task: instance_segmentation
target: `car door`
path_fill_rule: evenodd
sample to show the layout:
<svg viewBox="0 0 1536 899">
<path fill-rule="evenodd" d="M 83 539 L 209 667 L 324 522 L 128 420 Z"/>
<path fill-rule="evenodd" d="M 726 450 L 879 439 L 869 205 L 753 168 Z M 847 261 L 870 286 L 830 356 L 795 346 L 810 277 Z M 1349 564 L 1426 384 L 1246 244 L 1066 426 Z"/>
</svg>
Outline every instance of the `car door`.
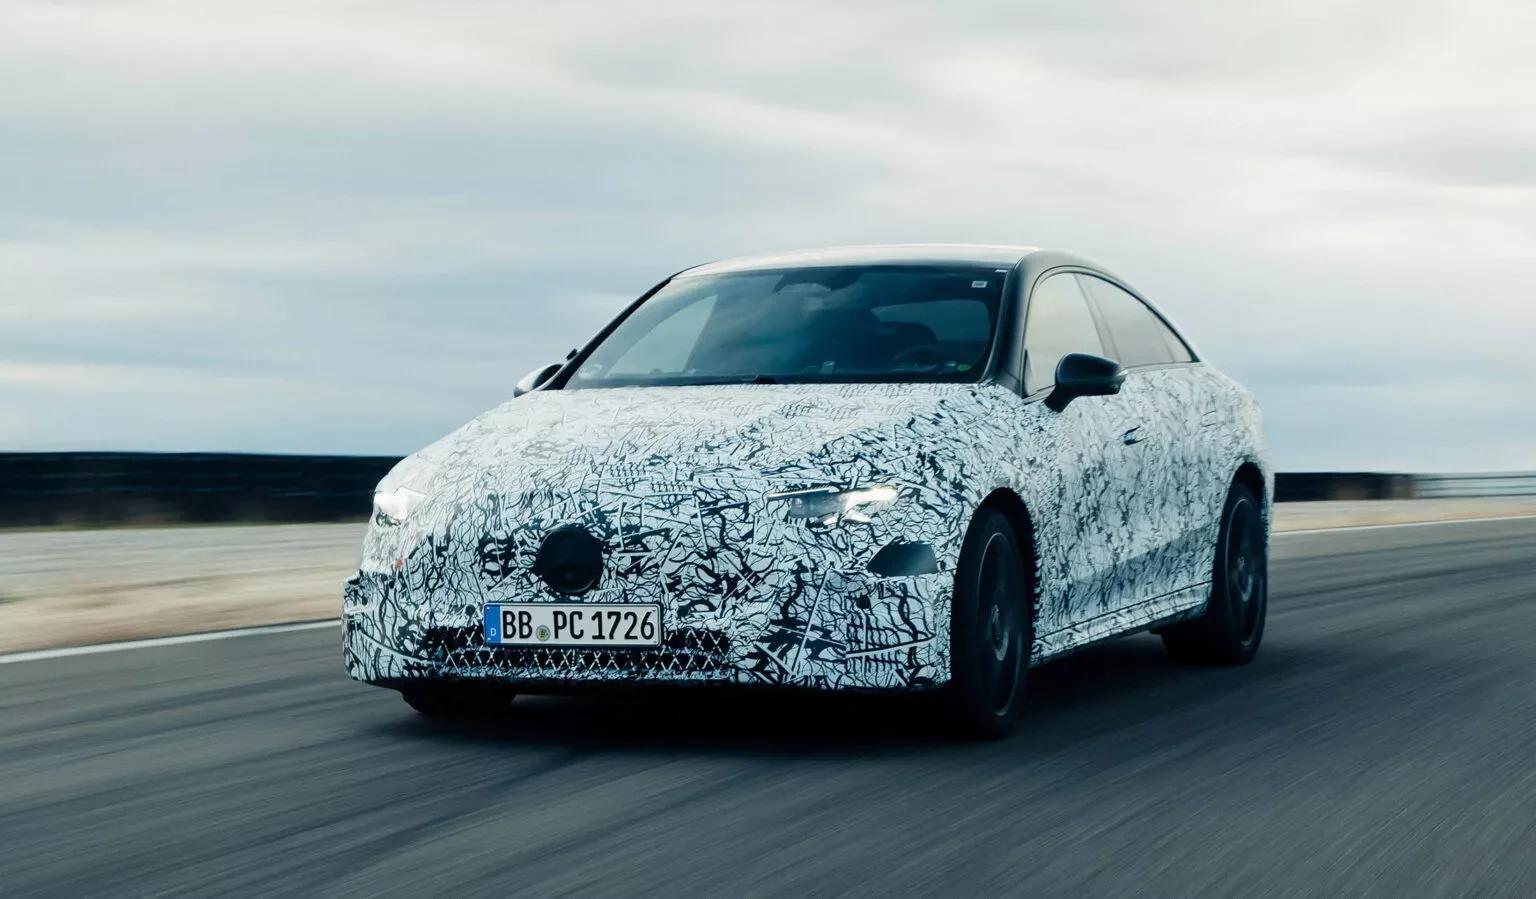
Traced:
<svg viewBox="0 0 1536 899">
<path fill-rule="evenodd" d="M 1213 462 L 1206 450 L 1202 421 L 1206 406 L 1200 395 L 1204 388 L 1191 370 L 1194 357 L 1185 344 L 1148 305 L 1127 290 L 1104 278 L 1083 274 L 1079 277 L 1104 327 L 1110 354 L 1128 372 L 1120 395 L 1128 414 L 1126 445 L 1132 456 L 1128 463 L 1136 472 L 1140 517 L 1127 523 L 1125 569 L 1130 602 L 1140 602 L 1179 591 L 1209 577 L 1195 563 L 1205 556 L 1205 522 L 1211 502 L 1209 469 Z"/>
<path fill-rule="evenodd" d="M 1051 633 L 1071 628 L 1092 632 L 1092 622 L 1117 610 L 1123 603 L 1124 562 L 1129 558 L 1124 540 L 1126 523 L 1146 513 L 1132 505 L 1138 500 L 1134 471 L 1128 470 L 1126 445 L 1121 441 L 1127 416 L 1125 402 L 1118 396 L 1077 397 L 1059 412 L 1038 401 L 1050 394 L 1059 360 L 1068 353 L 1107 354 L 1098 324 L 1076 276 L 1060 271 L 1037 280 L 1026 307 L 1022 379 L 1026 420 L 1022 463 L 1053 481 L 1043 500 L 1049 504 L 1038 527 L 1041 578 L 1037 633 L 1049 643 Z"/>
</svg>

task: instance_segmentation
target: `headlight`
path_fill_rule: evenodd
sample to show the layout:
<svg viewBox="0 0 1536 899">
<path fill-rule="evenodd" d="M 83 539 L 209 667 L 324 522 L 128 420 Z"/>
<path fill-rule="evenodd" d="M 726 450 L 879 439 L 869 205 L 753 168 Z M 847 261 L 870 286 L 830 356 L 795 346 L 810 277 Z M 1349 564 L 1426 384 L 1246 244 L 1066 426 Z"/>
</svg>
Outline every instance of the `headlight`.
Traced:
<svg viewBox="0 0 1536 899">
<path fill-rule="evenodd" d="M 406 521 L 417 507 L 427 498 L 425 494 L 405 487 L 399 487 L 386 491 L 379 491 L 374 494 L 374 521 L 377 525 L 385 527 L 397 527 Z"/>
<path fill-rule="evenodd" d="M 769 502 L 784 502 L 788 504 L 788 516 L 792 519 L 811 520 L 825 526 L 832 526 L 842 522 L 869 523 L 873 513 L 892 504 L 898 498 L 899 492 L 894 486 L 875 485 L 866 487 L 849 489 L 834 487 L 823 487 L 773 493 L 766 495 Z"/>
</svg>

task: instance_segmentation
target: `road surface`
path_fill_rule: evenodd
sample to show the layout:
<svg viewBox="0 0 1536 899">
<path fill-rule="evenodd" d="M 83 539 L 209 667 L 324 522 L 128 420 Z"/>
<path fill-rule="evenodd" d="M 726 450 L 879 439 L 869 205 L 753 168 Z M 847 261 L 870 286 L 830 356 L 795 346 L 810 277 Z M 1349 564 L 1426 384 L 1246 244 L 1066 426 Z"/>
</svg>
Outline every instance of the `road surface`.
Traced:
<svg viewBox="0 0 1536 899">
<path fill-rule="evenodd" d="M 1182 669 L 1169 666 L 1155 637 L 1128 638 L 1032 673 L 1029 718 L 1013 740 L 975 746 L 930 740 L 909 704 L 684 697 L 656 701 L 520 700 L 505 721 L 473 726 L 436 726 L 413 716 L 396 696 L 342 679 L 337 634 L 326 629 L 0 665 L 0 895 L 634 896 L 1017 895 L 1053 896 L 1536 895 L 1536 520 L 1354 530 L 1277 539 L 1270 624 L 1261 657 L 1247 669 Z"/>
</svg>

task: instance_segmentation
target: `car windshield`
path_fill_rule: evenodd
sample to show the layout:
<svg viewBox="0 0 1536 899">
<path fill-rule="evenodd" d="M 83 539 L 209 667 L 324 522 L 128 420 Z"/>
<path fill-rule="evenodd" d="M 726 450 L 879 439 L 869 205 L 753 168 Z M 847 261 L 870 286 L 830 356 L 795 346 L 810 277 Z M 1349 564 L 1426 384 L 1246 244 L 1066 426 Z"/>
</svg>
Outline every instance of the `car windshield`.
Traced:
<svg viewBox="0 0 1536 899">
<path fill-rule="evenodd" d="M 979 379 L 992 343 L 1006 269 L 978 266 L 873 265 L 765 270 L 676 277 L 627 316 L 578 366 L 564 385 L 566 389 L 605 387 L 737 383 L 912 381 L 964 382 Z"/>
</svg>

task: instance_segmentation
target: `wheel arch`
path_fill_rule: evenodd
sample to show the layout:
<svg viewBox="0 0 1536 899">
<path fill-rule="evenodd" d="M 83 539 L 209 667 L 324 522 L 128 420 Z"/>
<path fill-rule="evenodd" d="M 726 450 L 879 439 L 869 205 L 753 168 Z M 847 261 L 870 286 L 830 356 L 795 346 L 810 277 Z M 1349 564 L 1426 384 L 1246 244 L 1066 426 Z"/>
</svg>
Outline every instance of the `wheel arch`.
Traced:
<svg viewBox="0 0 1536 899">
<path fill-rule="evenodd" d="M 1022 550 L 1027 553 L 1026 568 L 1029 579 L 1030 633 L 1032 644 L 1038 633 L 1037 627 L 1040 608 L 1040 556 L 1037 533 L 1034 526 L 1032 516 L 1022 497 L 1011 489 L 999 488 L 984 498 L 979 507 L 997 511 L 1003 515 L 1013 529 Z M 1035 650 L 1031 645 L 1031 661 Z"/>
<path fill-rule="evenodd" d="M 1257 464 L 1250 460 L 1242 463 L 1238 468 L 1233 478 L 1233 484 L 1240 484 L 1250 489 L 1259 503 L 1261 519 L 1267 525 L 1270 519 L 1270 510 L 1267 496 L 1265 476 Z"/>
</svg>

